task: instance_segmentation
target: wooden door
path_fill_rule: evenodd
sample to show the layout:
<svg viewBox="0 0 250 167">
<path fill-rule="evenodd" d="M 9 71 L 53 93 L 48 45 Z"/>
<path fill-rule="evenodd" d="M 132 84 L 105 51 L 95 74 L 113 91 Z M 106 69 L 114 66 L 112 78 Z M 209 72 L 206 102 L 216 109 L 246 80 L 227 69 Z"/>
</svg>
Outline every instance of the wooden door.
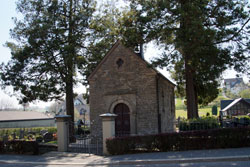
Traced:
<svg viewBox="0 0 250 167">
<path fill-rule="evenodd" d="M 114 109 L 114 112 L 117 116 L 115 120 L 115 130 L 116 136 L 125 136 L 130 134 L 130 114 L 128 106 L 126 104 L 120 103 L 121 104 L 117 104 Z"/>
</svg>

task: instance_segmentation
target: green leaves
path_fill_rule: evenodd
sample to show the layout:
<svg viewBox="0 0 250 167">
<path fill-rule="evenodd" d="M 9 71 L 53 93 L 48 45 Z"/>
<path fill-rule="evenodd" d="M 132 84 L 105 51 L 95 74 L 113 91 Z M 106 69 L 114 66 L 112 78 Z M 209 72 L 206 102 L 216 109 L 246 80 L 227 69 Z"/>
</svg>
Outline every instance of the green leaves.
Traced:
<svg viewBox="0 0 250 167">
<path fill-rule="evenodd" d="M 75 83 L 75 70 L 78 63 L 77 60 L 84 59 L 85 55 L 81 54 L 85 48 L 85 44 L 88 40 L 89 33 L 89 24 L 95 9 L 95 4 L 94 0 L 78 0 L 74 1 L 70 0 L 66 1 L 62 0 L 32 0 L 30 1 L 22 0 L 17 1 L 17 10 L 24 16 L 22 20 L 15 19 L 15 27 L 11 31 L 12 38 L 17 41 L 17 45 L 13 43 L 6 43 L 6 46 L 10 48 L 12 52 L 12 58 L 6 65 L 2 64 L 1 73 L 2 84 L 7 85 L 12 85 L 15 91 L 20 91 L 22 95 L 20 101 L 24 100 L 28 102 L 38 99 L 45 101 L 62 98 L 66 90 L 66 83 L 71 82 Z"/>
<path fill-rule="evenodd" d="M 137 24 L 131 24 L 130 32 L 125 35 L 129 40 L 131 36 L 145 43 L 154 39 L 159 43 L 165 45 L 166 51 L 162 56 L 156 59 L 153 64 L 163 67 L 169 67 L 174 66 L 174 79 L 176 80 L 179 93 L 183 95 L 183 89 L 187 89 L 185 95 L 187 99 L 188 107 L 188 112 L 198 113 L 197 104 L 206 105 L 218 96 L 219 78 L 224 70 L 232 66 L 239 72 L 244 72 L 249 74 L 250 69 L 250 65 L 245 63 L 249 60 L 249 37 L 250 33 L 249 28 L 249 23 L 250 19 L 249 12 L 249 3 L 244 1 L 204 0 L 205 1 L 195 0 L 191 0 L 179 1 L 175 0 L 157 1 L 159 0 L 152 1 L 132 0 L 130 7 L 133 12 L 133 16 L 128 16 L 127 20 L 133 20 Z M 136 37 L 139 33 L 140 37 Z M 134 36 L 130 35 L 136 33 Z"/>
<path fill-rule="evenodd" d="M 243 90 L 239 93 L 239 94 L 241 98 L 246 98 L 247 99 L 248 98 L 249 100 L 250 96 L 250 88 Z"/>
</svg>

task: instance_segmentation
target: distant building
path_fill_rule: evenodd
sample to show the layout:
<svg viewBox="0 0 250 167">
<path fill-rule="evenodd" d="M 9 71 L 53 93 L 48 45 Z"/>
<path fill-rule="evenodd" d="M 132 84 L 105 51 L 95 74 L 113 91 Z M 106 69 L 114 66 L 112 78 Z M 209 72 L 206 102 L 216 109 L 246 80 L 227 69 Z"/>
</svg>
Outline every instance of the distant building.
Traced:
<svg viewBox="0 0 250 167">
<path fill-rule="evenodd" d="M 222 117 L 230 117 L 242 115 L 248 115 L 246 114 L 250 113 L 250 99 L 249 99 L 237 98 L 239 99 L 231 100 L 222 100 L 221 103 L 221 110 L 220 112 Z"/>
<path fill-rule="evenodd" d="M 0 128 L 22 128 L 41 127 L 54 127 L 55 125 L 55 121 L 54 117 L 41 112 L 22 111 L 0 111 Z"/>
<path fill-rule="evenodd" d="M 230 92 L 234 94 L 238 94 L 241 91 L 247 88 L 247 87 L 244 83 L 242 78 L 232 78 L 228 79 L 224 79 L 224 84 L 226 89 L 229 90 L 230 90 Z"/>
<path fill-rule="evenodd" d="M 74 119 L 76 122 L 80 120 L 82 120 L 85 125 L 89 126 L 90 124 L 90 120 L 89 115 L 90 115 L 89 111 L 89 106 L 86 101 L 83 97 L 82 94 L 80 95 L 75 98 L 74 99 L 75 118 Z M 57 114 L 55 115 L 66 115 L 66 103 L 64 100 L 59 106 L 58 111 L 57 109 Z"/>
</svg>

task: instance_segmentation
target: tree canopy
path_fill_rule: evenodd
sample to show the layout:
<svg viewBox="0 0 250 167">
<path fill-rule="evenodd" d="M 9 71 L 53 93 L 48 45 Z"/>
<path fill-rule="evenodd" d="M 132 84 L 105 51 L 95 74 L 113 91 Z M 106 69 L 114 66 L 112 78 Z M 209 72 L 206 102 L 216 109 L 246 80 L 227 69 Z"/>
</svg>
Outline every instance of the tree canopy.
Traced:
<svg viewBox="0 0 250 167">
<path fill-rule="evenodd" d="M 239 94 L 241 98 L 246 98 L 250 99 L 250 88 L 247 89 L 243 90 L 239 93 Z"/>
<path fill-rule="evenodd" d="M 230 67 L 234 67 L 238 71 L 249 74 L 249 64 L 244 63 L 249 60 L 249 50 L 250 46 L 249 37 L 249 23 L 250 19 L 248 1 L 202 0 L 132 0 L 130 6 L 133 15 L 129 18 L 131 23 L 136 20 L 137 24 L 133 24 L 134 27 L 128 30 L 139 30 L 142 40 L 140 40 L 146 42 L 154 40 L 159 44 L 163 44 L 165 51 L 159 58 L 155 59 L 154 64 L 161 67 L 172 67 L 175 72 L 174 78 L 177 83 L 177 87 L 180 91 L 185 89 L 185 94 L 187 101 L 188 118 L 198 117 L 198 104 L 206 105 L 218 96 L 219 78 L 223 71 Z M 130 39 L 131 34 L 126 38 Z"/>
<path fill-rule="evenodd" d="M 15 26 L 11 31 L 11 37 L 17 42 L 13 43 L 7 42 L 7 46 L 11 49 L 12 58 L 7 64 L 1 64 L 1 77 L 3 85 L 12 85 L 15 91 L 19 91 L 23 96 L 19 99 L 21 103 L 26 103 L 37 99 L 40 100 L 46 101 L 54 99 L 60 99 L 66 93 L 66 102 L 67 114 L 72 116 L 72 121 L 74 117 L 74 113 L 73 96 L 74 96 L 73 87 L 76 82 L 76 68 L 79 63 L 87 63 L 85 54 L 86 52 L 86 44 L 91 33 L 89 26 L 92 19 L 96 4 L 94 0 L 19 0 L 17 3 L 17 10 L 23 15 L 23 19 L 14 18 Z"/>
<path fill-rule="evenodd" d="M 121 38 L 128 47 L 139 47 L 142 52 L 142 44 L 154 41 L 164 47 L 165 52 L 152 63 L 157 66 L 170 68 L 177 83 L 178 92 L 186 96 L 187 102 L 188 118 L 198 117 L 198 104 L 206 105 L 218 96 L 219 78 L 224 70 L 233 66 L 237 71 L 246 73 L 250 75 L 249 66 L 246 62 L 249 60 L 250 44 L 249 36 L 250 32 L 250 19 L 248 2 L 239 0 L 231 1 L 217 0 L 129 0 L 130 7 L 126 10 L 119 10 L 113 5 L 109 4 L 97 13 L 95 0 L 18 0 L 17 9 L 23 16 L 22 20 L 15 19 L 15 28 L 11 30 L 11 36 L 17 42 L 5 44 L 11 49 L 12 59 L 6 64 L 2 64 L 0 74 L 3 86 L 12 85 L 15 91 L 19 91 L 22 95 L 20 102 L 25 103 L 36 99 L 46 101 L 54 99 L 60 99 L 66 93 L 66 106 L 67 114 L 74 116 L 73 96 L 74 98 L 73 86 L 77 82 L 76 77 L 78 71 L 83 77 L 83 84 L 88 85 L 87 78 L 108 50 L 117 39 Z"/>
</svg>

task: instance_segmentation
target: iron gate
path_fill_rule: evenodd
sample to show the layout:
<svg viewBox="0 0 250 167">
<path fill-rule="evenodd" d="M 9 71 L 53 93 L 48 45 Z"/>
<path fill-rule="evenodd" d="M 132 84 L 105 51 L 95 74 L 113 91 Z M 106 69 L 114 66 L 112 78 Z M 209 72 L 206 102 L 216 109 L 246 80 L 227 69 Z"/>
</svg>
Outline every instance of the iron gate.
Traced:
<svg viewBox="0 0 250 167">
<path fill-rule="evenodd" d="M 98 140 L 97 138 L 91 137 L 90 137 L 91 135 L 89 134 L 79 133 L 79 127 L 76 126 L 75 123 L 71 122 L 69 124 L 69 131 L 73 132 L 74 133 L 69 133 L 69 137 L 70 141 L 68 146 L 68 150 L 69 152 L 84 153 L 100 155 L 102 155 L 103 151 L 102 145 L 102 141 Z"/>
</svg>

